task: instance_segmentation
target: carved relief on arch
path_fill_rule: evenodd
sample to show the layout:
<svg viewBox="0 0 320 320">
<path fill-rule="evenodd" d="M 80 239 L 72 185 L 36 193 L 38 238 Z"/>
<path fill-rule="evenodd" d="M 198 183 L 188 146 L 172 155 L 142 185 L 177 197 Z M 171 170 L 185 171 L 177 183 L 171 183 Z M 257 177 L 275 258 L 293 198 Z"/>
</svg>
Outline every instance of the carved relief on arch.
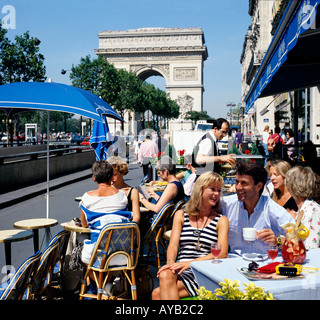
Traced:
<svg viewBox="0 0 320 320">
<path fill-rule="evenodd" d="M 130 71 L 134 72 L 140 79 L 144 81 L 144 80 L 153 75 L 160 75 L 167 81 L 169 78 L 170 73 L 170 69 L 169 64 L 153 64 L 149 65 L 145 64 L 138 64 L 136 65 L 130 65 Z"/>
</svg>

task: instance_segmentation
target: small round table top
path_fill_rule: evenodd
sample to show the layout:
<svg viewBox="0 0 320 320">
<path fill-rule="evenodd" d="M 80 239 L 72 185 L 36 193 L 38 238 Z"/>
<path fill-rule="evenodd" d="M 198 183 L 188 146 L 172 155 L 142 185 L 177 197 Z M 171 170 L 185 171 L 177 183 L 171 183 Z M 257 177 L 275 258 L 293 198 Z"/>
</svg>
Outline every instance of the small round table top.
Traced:
<svg viewBox="0 0 320 320">
<path fill-rule="evenodd" d="M 29 230 L 21 230 L 13 229 L 9 229 L 7 230 L 1 230 L 0 233 L 0 243 L 6 243 L 20 241 L 28 239 L 32 237 L 33 237 L 33 232 Z"/>
<path fill-rule="evenodd" d="M 90 228 L 88 228 L 77 226 L 73 224 L 70 222 L 65 222 L 60 224 L 65 230 L 73 232 L 85 233 L 89 233 L 91 232 Z"/>
<path fill-rule="evenodd" d="M 38 218 L 35 218 L 37 219 L 30 219 L 22 220 L 18 221 L 13 224 L 14 227 L 20 229 L 27 229 L 25 230 L 32 229 L 37 229 L 55 226 L 56 224 L 57 226 L 58 222 L 56 219 Z"/>
</svg>

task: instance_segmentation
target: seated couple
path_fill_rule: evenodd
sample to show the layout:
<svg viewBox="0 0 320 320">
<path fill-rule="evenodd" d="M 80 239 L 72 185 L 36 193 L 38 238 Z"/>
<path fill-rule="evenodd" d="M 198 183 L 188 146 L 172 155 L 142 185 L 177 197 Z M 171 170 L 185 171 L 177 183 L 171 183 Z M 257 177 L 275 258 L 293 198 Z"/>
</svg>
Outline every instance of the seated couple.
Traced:
<svg viewBox="0 0 320 320">
<path fill-rule="evenodd" d="M 267 172 L 262 166 L 254 162 L 243 162 L 238 165 L 236 176 L 236 195 L 228 196 L 221 200 L 221 193 L 223 186 L 223 180 L 221 176 L 212 172 L 206 172 L 199 176 L 194 185 L 191 197 L 184 210 L 179 210 L 174 217 L 172 232 L 167 252 L 167 263 L 158 272 L 160 286 L 153 291 L 153 299 L 178 299 L 189 296 L 196 296 L 197 285 L 190 267 L 191 261 L 210 260 L 214 258 L 210 251 L 211 243 L 215 242 L 222 247 L 219 258 L 227 258 L 229 246 L 231 253 L 243 253 L 247 252 L 264 253 L 269 245 L 275 245 L 277 242 L 276 238 L 285 233 L 281 226 L 294 220 L 288 212 L 269 197 L 261 194 L 267 179 Z M 243 227 L 257 227 L 257 240 L 249 244 L 243 239 L 242 232 Z"/>
</svg>

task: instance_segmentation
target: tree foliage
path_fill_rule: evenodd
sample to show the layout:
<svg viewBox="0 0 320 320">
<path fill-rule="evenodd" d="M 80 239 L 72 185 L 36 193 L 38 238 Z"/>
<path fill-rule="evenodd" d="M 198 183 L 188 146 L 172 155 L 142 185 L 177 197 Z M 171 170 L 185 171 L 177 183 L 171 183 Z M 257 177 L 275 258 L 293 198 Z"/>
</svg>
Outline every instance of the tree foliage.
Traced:
<svg viewBox="0 0 320 320">
<path fill-rule="evenodd" d="M 40 52 L 39 46 L 40 42 L 39 40 L 30 36 L 29 32 L 26 32 L 22 35 L 17 35 L 12 43 L 6 36 L 7 30 L 3 28 L 0 21 L 0 85 L 15 82 L 26 82 L 33 81 L 42 82 L 46 80 L 46 69 L 44 63 L 44 57 Z M 13 117 L 18 119 L 20 123 L 24 118 L 25 122 L 34 118 L 39 119 L 40 115 L 38 110 L 33 112 L 24 112 Z M 9 117 L 2 113 L 0 113 L 0 120 L 5 120 L 7 133 L 9 133 Z"/>
<path fill-rule="evenodd" d="M 102 99 L 108 103 L 123 117 L 127 111 L 133 111 L 143 114 L 149 109 L 152 113 L 152 119 L 155 128 L 159 128 L 159 124 L 161 119 L 170 119 L 179 117 L 179 107 L 177 103 L 169 98 L 164 91 L 157 89 L 152 85 L 142 81 L 132 72 L 120 69 L 119 71 L 102 56 L 92 60 L 89 55 L 80 59 L 80 64 L 72 67 L 72 71 L 70 77 L 73 86 L 81 87 L 99 95 Z"/>
<path fill-rule="evenodd" d="M 30 36 L 29 31 L 20 36 L 16 36 L 14 42 L 11 42 L 6 36 L 6 30 L 2 28 L 0 23 L 0 85 L 7 83 L 18 82 L 38 81 L 39 82 L 47 80 L 45 76 L 46 70 L 44 63 L 44 56 L 39 51 L 39 40 Z"/>
</svg>

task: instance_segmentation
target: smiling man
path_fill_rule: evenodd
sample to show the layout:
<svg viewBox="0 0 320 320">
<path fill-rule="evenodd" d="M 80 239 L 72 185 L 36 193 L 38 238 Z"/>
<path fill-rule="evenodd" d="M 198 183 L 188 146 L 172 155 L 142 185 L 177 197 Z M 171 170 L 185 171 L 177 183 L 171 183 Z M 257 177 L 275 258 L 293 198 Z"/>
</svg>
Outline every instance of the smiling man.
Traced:
<svg viewBox="0 0 320 320">
<path fill-rule="evenodd" d="M 237 165 L 236 180 L 236 195 L 228 196 L 224 197 L 222 204 L 222 208 L 224 215 L 228 217 L 230 226 L 229 229 L 229 239 L 230 251 L 233 253 L 253 253 L 266 254 L 268 245 L 277 245 L 277 237 L 285 234 L 282 226 L 289 222 L 295 222 L 290 214 L 282 207 L 275 202 L 268 196 L 262 195 L 263 190 L 267 179 L 267 172 L 260 164 L 253 162 L 242 162 Z M 257 239 L 251 242 L 243 240 L 243 233 L 242 229 L 249 227 L 257 229 Z"/>
</svg>

